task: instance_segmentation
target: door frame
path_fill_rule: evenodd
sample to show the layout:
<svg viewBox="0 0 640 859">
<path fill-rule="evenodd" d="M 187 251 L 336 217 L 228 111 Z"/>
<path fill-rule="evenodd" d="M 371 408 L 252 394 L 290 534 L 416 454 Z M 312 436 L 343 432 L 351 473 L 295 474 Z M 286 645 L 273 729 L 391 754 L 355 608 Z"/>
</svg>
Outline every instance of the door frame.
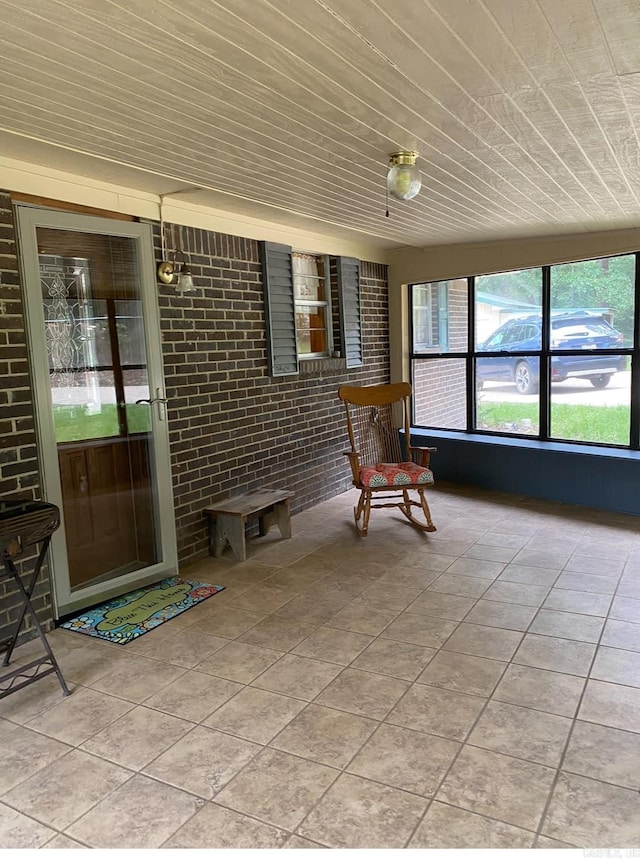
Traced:
<svg viewBox="0 0 640 859">
<path fill-rule="evenodd" d="M 38 227 L 133 238 L 137 240 L 138 270 L 146 343 L 149 389 L 154 393 L 158 387 L 164 392 L 164 381 L 159 312 L 151 225 L 42 208 L 30 204 L 16 203 L 20 264 L 24 279 L 27 330 L 30 355 L 43 498 L 60 507 L 61 526 L 52 536 L 49 557 L 52 603 L 56 619 L 75 611 L 175 574 L 178 568 L 176 535 L 167 415 L 165 409 L 151 409 L 152 431 L 151 457 L 155 469 L 156 511 L 156 527 L 161 560 L 152 566 L 72 591 L 70 587 L 63 501 L 53 414 L 45 333 L 45 321 L 39 270 L 37 235 Z"/>
</svg>

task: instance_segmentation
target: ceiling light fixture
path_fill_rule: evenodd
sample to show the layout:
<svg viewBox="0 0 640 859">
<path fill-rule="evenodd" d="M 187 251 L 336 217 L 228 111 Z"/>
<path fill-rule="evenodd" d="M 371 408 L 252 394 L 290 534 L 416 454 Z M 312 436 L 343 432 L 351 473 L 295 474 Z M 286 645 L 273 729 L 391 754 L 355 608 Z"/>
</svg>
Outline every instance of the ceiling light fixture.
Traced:
<svg viewBox="0 0 640 859">
<path fill-rule="evenodd" d="M 416 165 L 417 152 L 408 150 L 403 150 L 392 153 L 389 157 L 389 168 L 387 176 L 387 192 L 397 200 L 406 201 L 413 199 L 420 191 L 422 182 L 420 172 Z"/>
</svg>

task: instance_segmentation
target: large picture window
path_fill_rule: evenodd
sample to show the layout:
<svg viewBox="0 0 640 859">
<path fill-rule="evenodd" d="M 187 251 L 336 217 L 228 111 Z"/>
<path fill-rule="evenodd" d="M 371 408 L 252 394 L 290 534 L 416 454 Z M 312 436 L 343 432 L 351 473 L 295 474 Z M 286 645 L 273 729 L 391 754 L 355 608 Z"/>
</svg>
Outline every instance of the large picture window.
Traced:
<svg viewBox="0 0 640 859">
<path fill-rule="evenodd" d="M 636 254 L 499 273 L 449 281 L 414 284 L 410 287 L 411 361 L 414 396 L 414 424 L 419 427 L 454 430 L 623 447 L 640 448 L 639 428 L 632 396 L 632 368 L 639 366 L 636 337 Z"/>
</svg>

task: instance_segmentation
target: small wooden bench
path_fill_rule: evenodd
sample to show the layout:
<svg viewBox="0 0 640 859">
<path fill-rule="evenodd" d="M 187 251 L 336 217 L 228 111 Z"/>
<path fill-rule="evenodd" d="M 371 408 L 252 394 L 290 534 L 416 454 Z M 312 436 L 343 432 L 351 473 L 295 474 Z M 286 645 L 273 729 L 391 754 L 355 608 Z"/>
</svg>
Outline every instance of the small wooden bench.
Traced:
<svg viewBox="0 0 640 859">
<path fill-rule="evenodd" d="M 259 489 L 218 502 L 203 510 L 209 519 L 210 554 L 219 558 L 228 542 L 236 559 L 242 561 L 246 560 L 245 525 L 248 519 L 259 516 L 259 536 L 265 536 L 273 523 L 277 524 L 283 538 L 291 538 L 289 502 L 294 493 L 284 490 Z"/>
</svg>

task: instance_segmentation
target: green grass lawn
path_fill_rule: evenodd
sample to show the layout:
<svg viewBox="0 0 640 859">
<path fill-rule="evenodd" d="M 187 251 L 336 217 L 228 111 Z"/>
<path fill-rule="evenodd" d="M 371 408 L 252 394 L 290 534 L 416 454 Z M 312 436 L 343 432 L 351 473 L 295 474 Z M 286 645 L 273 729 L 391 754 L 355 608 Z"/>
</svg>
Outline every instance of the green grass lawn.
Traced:
<svg viewBox="0 0 640 859">
<path fill-rule="evenodd" d="M 54 406 L 53 410 L 56 439 L 57 443 L 82 440 L 113 437 L 119 435 L 119 429 L 116 404 L 103 404 L 100 411 L 96 413 L 90 413 L 86 406 Z M 149 406 L 131 404 L 126 407 L 128 427 L 130 433 L 151 431 Z"/>
<path fill-rule="evenodd" d="M 600 406 L 552 403 L 551 416 L 551 434 L 554 438 L 578 441 L 595 442 L 619 445 L 629 445 L 629 408 L 623 405 L 617 406 Z M 538 431 L 538 403 L 489 403 L 479 402 L 477 408 L 477 426 L 491 430 L 531 434 L 535 435 Z M 532 429 L 528 430 L 522 427 L 523 418 L 531 421 Z M 514 424 L 516 428 L 506 428 L 507 424 Z"/>
</svg>

